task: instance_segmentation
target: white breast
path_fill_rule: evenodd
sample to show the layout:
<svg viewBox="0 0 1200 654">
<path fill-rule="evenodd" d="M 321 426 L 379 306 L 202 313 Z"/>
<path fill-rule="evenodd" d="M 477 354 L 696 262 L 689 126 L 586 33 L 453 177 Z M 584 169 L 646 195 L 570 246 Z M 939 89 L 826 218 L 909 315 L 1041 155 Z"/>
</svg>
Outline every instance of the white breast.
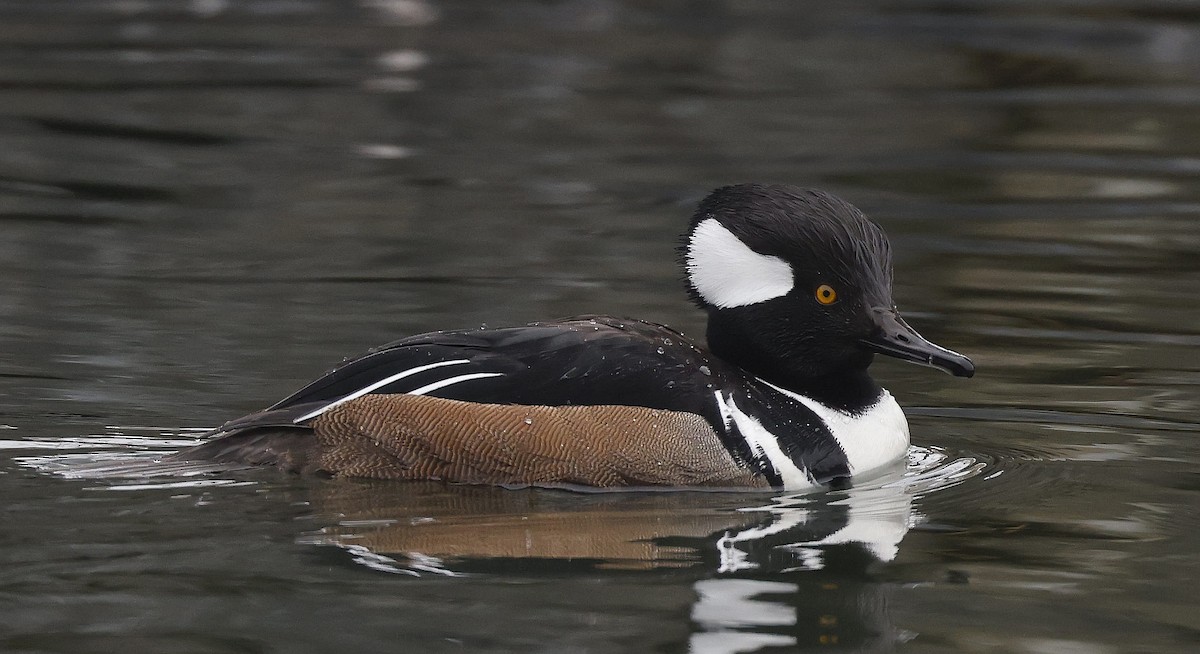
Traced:
<svg viewBox="0 0 1200 654">
<path fill-rule="evenodd" d="M 861 475 L 893 463 L 905 455 L 909 446 L 909 431 L 906 419 L 899 405 L 887 390 L 883 390 L 878 401 L 862 413 L 852 414 L 828 407 L 810 398 L 765 382 L 780 392 L 801 402 L 815 413 L 824 422 L 847 456 L 849 468 L 852 475 Z"/>
</svg>

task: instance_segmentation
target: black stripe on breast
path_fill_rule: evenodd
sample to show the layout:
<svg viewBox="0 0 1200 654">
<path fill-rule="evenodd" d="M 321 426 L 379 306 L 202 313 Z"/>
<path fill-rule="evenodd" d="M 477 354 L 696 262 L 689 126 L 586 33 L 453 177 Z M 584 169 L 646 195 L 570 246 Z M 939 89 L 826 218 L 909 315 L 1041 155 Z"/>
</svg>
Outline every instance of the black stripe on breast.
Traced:
<svg viewBox="0 0 1200 654">
<path fill-rule="evenodd" d="M 828 427 L 817 414 L 800 402 L 754 379 L 743 391 L 732 394 L 732 399 L 743 412 L 756 418 L 765 430 L 774 435 L 780 448 L 800 470 L 807 472 L 817 483 L 826 484 L 850 477 L 848 457 Z M 776 485 L 783 484 L 779 472 L 763 457 L 752 457 L 754 462 L 763 472 Z M 739 432 L 740 450 L 746 453 L 752 452 L 749 446 Z"/>
</svg>

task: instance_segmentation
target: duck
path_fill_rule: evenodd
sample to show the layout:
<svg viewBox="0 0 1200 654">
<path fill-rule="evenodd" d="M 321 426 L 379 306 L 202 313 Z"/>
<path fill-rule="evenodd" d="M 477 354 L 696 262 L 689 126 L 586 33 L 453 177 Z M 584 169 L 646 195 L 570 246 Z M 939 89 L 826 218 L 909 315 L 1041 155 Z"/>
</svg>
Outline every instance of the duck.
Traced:
<svg viewBox="0 0 1200 654">
<path fill-rule="evenodd" d="M 171 455 L 170 459 L 278 467 L 289 472 L 328 476 L 528 487 L 807 489 L 844 486 L 902 460 L 909 447 L 909 425 L 897 401 L 867 371 L 877 354 L 936 368 L 959 377 L 971 377 L 976 369 L 969 358 L 925 339 L 902 318 L 893 299 L 892 249 L 882 228 L 849 203 L 827 192 L 788 185 L 751 183 L 719 187 L 701 200 L 677 249 L 689 296 L 708 317 L 704 342 L 655 322 L 604 315 L 586 315 L 513 327 L 439 331 L 402 338 L 350 359 L 268 408 L 228 422 L 205 435 L 201 443 Z"/>
</svg>

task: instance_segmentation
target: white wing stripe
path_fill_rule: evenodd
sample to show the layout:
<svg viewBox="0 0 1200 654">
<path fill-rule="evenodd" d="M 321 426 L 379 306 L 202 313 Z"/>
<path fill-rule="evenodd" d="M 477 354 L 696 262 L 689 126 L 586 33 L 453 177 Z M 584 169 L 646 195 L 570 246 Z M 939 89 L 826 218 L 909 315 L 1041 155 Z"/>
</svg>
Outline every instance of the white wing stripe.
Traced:
<svg viewBox="0 0 1200 654">
<path fill-rule="evenodd" d="M 323 413 L 328 410 L 345 402 L 355 399 L 401 379 L 443 366 L 469 363 L 468 359 L 437 362 L 411 368 L 378 381 L 343 397 L 292 421 L 296 424 L 306 421 Z M 498 373 L 486 373 L 490 375 Z"/>
<path fill-rule="evenodd" d="M 473 373 L 445 379 L 432 383 L 409 392 L 408 395 L 423 395 L 429 392 L 451 385 L 470 380 L 498 376 L 504 373 L 493 372 L 491 373 Z"/>
</svg>

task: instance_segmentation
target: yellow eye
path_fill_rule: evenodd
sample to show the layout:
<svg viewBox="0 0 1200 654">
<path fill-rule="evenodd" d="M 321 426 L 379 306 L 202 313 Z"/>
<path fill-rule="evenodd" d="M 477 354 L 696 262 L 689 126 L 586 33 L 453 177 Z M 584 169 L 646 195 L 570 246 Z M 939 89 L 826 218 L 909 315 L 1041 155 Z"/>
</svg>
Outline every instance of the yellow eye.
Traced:
<svg viewBox="0 0 1200 654">
<path fill-rule="evenodd" d="M 834 288 L 826 284 L 822 284 L 816 289 L 815 296 L 818 302 L 824 305 L 829 305 L 833 303 L 837 300 L 837 293 Z"/>
</svg>

